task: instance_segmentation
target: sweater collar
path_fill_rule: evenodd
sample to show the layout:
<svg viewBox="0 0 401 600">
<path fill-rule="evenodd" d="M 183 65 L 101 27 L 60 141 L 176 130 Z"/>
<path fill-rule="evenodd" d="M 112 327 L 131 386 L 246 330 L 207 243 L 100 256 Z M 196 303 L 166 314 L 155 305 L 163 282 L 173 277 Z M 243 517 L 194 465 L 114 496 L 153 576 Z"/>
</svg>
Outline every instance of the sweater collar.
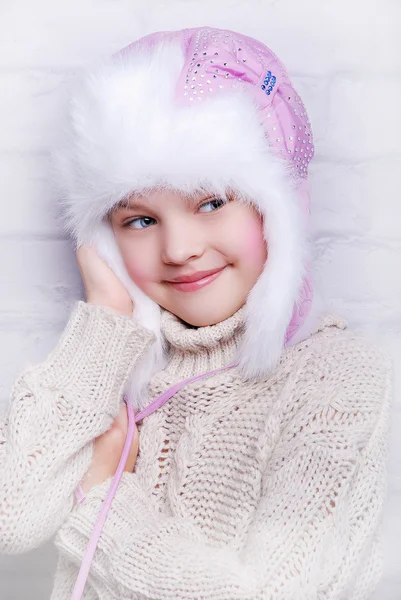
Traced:
<svg viewBox="0 0 401 600">
<path fill-rule="evenodd" d="M 238 311 L 226 319 L 214 325 L 195 328 L 190 326 L 173 314 L 162 309 L 161 328 L 167 344 L 168 358 L 168 365 L 167 370 L 184 378 L 202 373 L 228 365 L 235 358 L 236 350 L 240 343 L 244 332 L 245 316 L 245 307 L 241 307 Z"/>
</svg>

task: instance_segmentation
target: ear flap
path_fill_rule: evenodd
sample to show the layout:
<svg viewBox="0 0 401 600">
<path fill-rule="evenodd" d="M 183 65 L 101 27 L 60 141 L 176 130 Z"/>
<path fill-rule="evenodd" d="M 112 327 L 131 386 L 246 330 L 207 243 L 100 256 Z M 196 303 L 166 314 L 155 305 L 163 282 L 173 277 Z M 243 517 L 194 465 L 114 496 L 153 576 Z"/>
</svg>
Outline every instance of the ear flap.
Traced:
<svg viewBox="0 0 401 600">
<path fill-rule="evenodd" d="M 270 180 L 269 189 L 262 194 L 255 194 L 256 204 L 264 219 L 264 233 L 268 249 L 268 257 L 263 271 L 248 297 L 246 305 L 246 328 L 242 344 L 238 352 L 240 367 L 245 377 L 259 377 L 265 375 L 274 368 L 282 353 L 286 340 L 295 330 L 290 332 L 291 324 L 305 319 L 311 307 L 312 291 L 307 267 L 309 261 L 306 228 L 306 213 L 300 203 L 297 190 L 292 188 L 278 168 L 275 179 Z M 260 171 L 258 175 L 254 173 L 253 184 L 256 187 L 262 183 L 256 179 L 264 176 Z"/>
<path fill-rule="evenodd" d="M 158 304 L 145 295 L 130 277 L 126 269 L 116 242 L 113 230 L 105 218 L 94 231 L 90 242 L 95 248 L 101 257 L 117 276 L 123 284 L 132 298 L 134 306 L 133 317 L 156 335 L 156 341 L 147 351 L 143 358 L 132 370 L 125 386 L 125 392 L 131 400 L 136 410 L 141 410 L 148 405 L 146 389 L 152 375 L 164 367 L 165 363 L 164 343 L 160 327 L 161 315 L 161 310 Z"/>
</svg>

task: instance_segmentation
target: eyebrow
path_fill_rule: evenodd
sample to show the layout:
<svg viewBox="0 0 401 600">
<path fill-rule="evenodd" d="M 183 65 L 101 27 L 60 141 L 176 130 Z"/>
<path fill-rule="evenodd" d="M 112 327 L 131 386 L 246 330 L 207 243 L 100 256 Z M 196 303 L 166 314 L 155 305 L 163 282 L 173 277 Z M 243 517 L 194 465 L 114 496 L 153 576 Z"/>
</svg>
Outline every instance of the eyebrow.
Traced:
<svg viewBox="0 0 401 600">
<path fill-rule="evenodd" d="M 122 200 L 113 206 L 114 207 L 110 210 L 110 214 L 114 214 L 113 213 L 123 209 L 128 210 L 134 210 L 141 211 L 149 209 L 151 207 L 144 204 L 141 204 L 134 201 Z M 201 201 L 206 201 L 213 198 L 218 194 L 209 193 L 205 192 L 198 200 L 194 199 L 192 200 L 198 201 L 203 200 Z"/>
<path fill-rule="evenodd" d="M 146 206 L 144 205 L 139 204 L 133 201 L 130 202 L 126 200 L 121 200 L 121 201 L 114 205 L 110 211 L 110 213 L 113 213 L 118 211 L 122 209 L 129 210 L 142 210 L 146 209 Z"/>
</svg>

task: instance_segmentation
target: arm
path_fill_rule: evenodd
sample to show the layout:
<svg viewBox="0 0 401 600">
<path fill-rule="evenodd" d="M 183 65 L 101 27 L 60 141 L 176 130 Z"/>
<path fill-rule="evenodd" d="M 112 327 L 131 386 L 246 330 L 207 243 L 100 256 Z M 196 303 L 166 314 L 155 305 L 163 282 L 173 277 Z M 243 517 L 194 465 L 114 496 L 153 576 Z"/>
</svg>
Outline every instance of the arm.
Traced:
<svg viewBox="0 0 401 600">
<path fill-rule="evenodd" d="M 254 600 L 258 599 L 285 600 L 340 599 L 352 587 L 362 555 L 372 543 L 381 509 L 385 479 L 385 457 L 391 388 L 391 363 L 378 352 L 366 367 L 364 354 L 356 347 L 354 352 L 325 364 L 323 381 L 319 370 L 310 371 L 315 379 L 311 394 L 288 424 L 275 448 L 263 479 L 263 493 L 244 546 L 240 552 L 211 545 L 198 527 L 178 516 L 167 517 L 159 514 L 142 488 L 136 474 L 124 473 L 95 554 L 91 573 L 96 586 L 115 593 L 115 597 L 163 600 L 181 598 L 196 600 Z M 58 533 L 56 541 L 62 556 L 79 565 L 103 500 L 110 484 L 108 480 L 90 491 L 84 504 L 75 508 Z M 364 595 L 375 585 L 376 570 L 372 570 L 371 581 L 364 582 Z"/>
<path fill-rule="evenodd" d="M 38 546 L 52 536 L 70 512 L 74 502 L 74 491 L 91 463 L 94 439 L 109 429 L 118 412 L 125 382 L 134 363 L 139 360 L 154 338 L 153 334 L 132 320 L 109 309 L 78 301 L 56 347 L 42 364 L 27 368 L 14 382 L 7 417 L 0 425 L 0 553 L 14 553 L 23 552 Z"/>
</svg>

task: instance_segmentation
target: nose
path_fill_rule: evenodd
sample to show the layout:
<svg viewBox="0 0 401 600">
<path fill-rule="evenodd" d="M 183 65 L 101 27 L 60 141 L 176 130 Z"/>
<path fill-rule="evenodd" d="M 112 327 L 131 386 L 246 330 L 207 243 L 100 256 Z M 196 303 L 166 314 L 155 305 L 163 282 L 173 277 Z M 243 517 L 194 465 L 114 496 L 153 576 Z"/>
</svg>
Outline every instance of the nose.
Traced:
<svg viewBox="0 0 401 600">
<path fill-rule="evenodd" d="M 181 265 L 202 255 L 205 249 L 205 242 L 203 238 L 201 230 L 186 220 L 176 219 L 164 227 L 162 245 L 162 259 L 165 264 L 170 264 Z"/>
</svg>

